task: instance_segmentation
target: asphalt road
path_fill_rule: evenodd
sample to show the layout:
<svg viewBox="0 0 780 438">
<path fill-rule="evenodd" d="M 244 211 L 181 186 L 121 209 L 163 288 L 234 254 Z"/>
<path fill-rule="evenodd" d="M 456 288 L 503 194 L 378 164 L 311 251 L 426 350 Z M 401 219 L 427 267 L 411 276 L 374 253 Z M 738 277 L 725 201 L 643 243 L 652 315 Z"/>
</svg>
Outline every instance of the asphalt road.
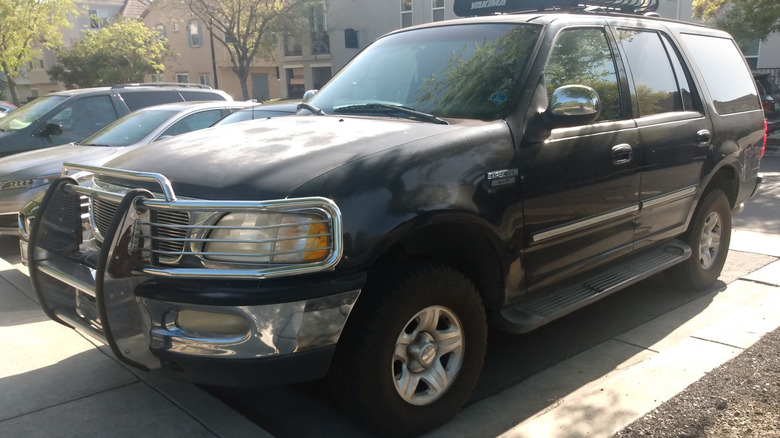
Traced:
<svg viewBox="0 0 780 438">
<path fill-rule="evenodd" d="M 695 292 L 678 289 L 665 281 L 663 275 L 655 276 L 529 334 L 513 335 L 493 331 L 489 335 L 489 346 L 481 379 L 472 396 L 470 404 L 492 396 L 541 371 L 603 342 L 706 295 L 767 263 L 766 257 L 731 250 L 719 282 L 709 290 Z M 242 389 L 206 388 L 213 394 L 242 414 L 278 438 L 337 436 L 345 438 L 372 437 L 369 433 L 335 409 L 325 380 L 306 384 L 260 389 Z M 780 234 L 780 219 L 778 215 L 780 199 L 780 154 L 770 152 L 761 163 L 766 178 L 759 195 L 750 201 L 743 212 L 733 218 L 733 228 L 741 230 Z M 537 404 L 539 412 L 550 404 L 551 400 L 529 400 L 528 404 Z"/>
</svg>

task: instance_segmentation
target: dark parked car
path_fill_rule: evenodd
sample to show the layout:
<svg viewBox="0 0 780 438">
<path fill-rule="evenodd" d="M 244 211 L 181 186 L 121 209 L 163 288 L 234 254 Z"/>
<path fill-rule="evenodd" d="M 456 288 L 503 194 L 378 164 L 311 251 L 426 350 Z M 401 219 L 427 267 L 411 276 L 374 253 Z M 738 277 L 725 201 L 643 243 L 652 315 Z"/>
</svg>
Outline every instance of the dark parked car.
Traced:
<svg viewBox="0 0 780 438">
<path fill-rule="evenodd" d="M 48 184 L 59 176 L 63 161 L 75 161 L 90 165 L 100 165 L 139 146 L 177 135 L 206 128 L 230 113 L 255 105 L 248 102 L 222 101 L 205 102 L 181 102 L 154 106 L 140 109 L 118 119 L 79 142 L 38 150 L 31 151 L 0 158 L 0 234 L 18 234 L 17 212 L 39 193 L 45 190 Z"/>
<path fill-rule="evenodd" d="M 152 84 L 123 85 L 63 91 L 51 93 L 38 98 L 0 119 L 0 157 L 31 150 L 59 145 L 80 140 L 111 122 L 124 115 L 141 108 L 165 103 L 189 101 L 232 101 L 231 97 L 224 92 L 199 85 L 187 86 L 187 84 Z"/>
<path fill-rule="evenodd" d="M 753 71 L 753 76 L 756 81 L 765 115 L 767 123 L 769 138 L 770 143 L 774 145 L 780 145 L 780 89 L 768 73 L 757 72 Z"/>
<path fill-rule="evenodd" d="M 661 271 L 676 287 L 705 289 L 717 282 L 729 249 L 732 216 L 758 191 L 765 133 L 763 111 L 750 70 L 734 40 L 723 31 L 643 15 L 652 1 L 595 1 L 611 11 L 540 11 L 536 0 L 530 13 L 494 15 L 530 2 L 454 0 L 455 12 L 475 17 L 403 28 L 379 38 L 358 54 L 291 117 L 221 126 L 134 150 L 99 167 L 65 164 L 65 176 L 51 185 L 38 209 L 20 212 L 31 280 L 41 305 L 51 318 L 102 337 L 120 360 L 139 368 L 209 385 L 275 385 L 329 376 L 336 403 L 377 434 L 395 437 L 413 436 L 447 421 L 464 405 L 481 373 L 490 325 L 511 333 L 526 333 Z"/>
</svg>

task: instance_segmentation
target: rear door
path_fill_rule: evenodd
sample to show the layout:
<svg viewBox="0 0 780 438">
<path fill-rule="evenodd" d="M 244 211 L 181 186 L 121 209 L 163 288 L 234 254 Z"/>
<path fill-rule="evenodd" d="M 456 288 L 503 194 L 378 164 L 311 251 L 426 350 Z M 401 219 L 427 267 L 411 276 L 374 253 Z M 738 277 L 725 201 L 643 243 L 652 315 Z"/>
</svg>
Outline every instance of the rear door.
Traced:
<svg viewBox="0 0 780 438">
<path fill-rule="evenodd" d="M 705 118 L 700 95 L 694 86 L 688 69 L 669 35 L 659 30 L 619 27 L 614 31 L 623 57 L 626 61 L 633 106 L 639 133 L 638 159 L 641 165 L 642 177 L 640 193 L 641 209 L 638 217 L 635 239 L 640 247 L 680 233 L 685 225 L 701 181 L 704 161 L 712 143 L 712 126 L 709 119 Z"/>
<path fill-rule="evenodd" d="M 589 86 L 597 90 L 602 104 L 601 116 L 594 123 L 552 130 L 550 138 L 543 142 L 520 148 L 524 194 L 525 238 L 527 245 L 524 259 L 529 292 L 560 281 L 585 269 L 603 264 L 631 250 L 635 219 L 638 211 L 639 167 L 635 152 L 638 142 L 638 132 L 627 104 L 627 91 L 621 65 L 615 57 L 614 41 L 603 26 L 566 27 L 555 36 L 544 74 L 548 96 L 558 87 L 575 84 Z"/>
</svg>

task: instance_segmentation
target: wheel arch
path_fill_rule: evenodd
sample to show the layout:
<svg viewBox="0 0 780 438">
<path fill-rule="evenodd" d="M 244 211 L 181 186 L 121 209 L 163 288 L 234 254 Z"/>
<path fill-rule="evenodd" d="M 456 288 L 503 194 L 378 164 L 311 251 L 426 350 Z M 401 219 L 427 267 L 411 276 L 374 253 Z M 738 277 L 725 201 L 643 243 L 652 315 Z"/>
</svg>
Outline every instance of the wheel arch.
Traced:
<svg viewBox="0 0 780 438">
<path fill-rule="evenodd" d="M 736 168 L 731 165 L 724 165 L 714 172 L 702 191 L 700 192 L 699 199 L 700 200 L 710 191 L 718 189 L 723 191 L 728 199 L 731 209 L 736 208 L 739 189 L 739 174 Z"/>
<path fill-rule="evenodd" d="M 392 242 L 384 242 L 382 253 L 376 254 L 369 270 L 369 282 L 371 277 L 371 271 L 383 269 L 401 260 L 423 260 L 436 262 L 452 267 L 466 276 L 475 286 L 480 294 L 487 309 L 498 308 L 505 300 L 504 276 L 506 261 L 500 257 L 499 244 L 490 237 L 490 233 L 475 224 L 451 221 L 444 221 L 425 225 L 395 236 Z"/>
</svg>

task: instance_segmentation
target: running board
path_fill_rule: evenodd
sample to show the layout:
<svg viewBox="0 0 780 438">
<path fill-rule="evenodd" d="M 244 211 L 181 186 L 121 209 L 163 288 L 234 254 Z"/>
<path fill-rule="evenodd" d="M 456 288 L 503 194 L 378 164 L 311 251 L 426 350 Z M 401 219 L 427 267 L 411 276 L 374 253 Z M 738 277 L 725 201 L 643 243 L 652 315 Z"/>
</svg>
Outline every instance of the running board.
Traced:
<svg viewBox="0 0 780 438">
<path fill-rule="evenodd" d="M 692 252 L 689 246 L 678 240 L 673 240 L 629 257 L 620 264 L 598 272 L 581 283 L 560 289 L 547 292 L 540 292 L 537 297 L 523 300 L 501 310 L 495 314 L 493 322 L 499 329 L 516 334 L 528 332 L 579 309 L 639 281 L 649 277 L 689 258 Z"/>
</svg>

